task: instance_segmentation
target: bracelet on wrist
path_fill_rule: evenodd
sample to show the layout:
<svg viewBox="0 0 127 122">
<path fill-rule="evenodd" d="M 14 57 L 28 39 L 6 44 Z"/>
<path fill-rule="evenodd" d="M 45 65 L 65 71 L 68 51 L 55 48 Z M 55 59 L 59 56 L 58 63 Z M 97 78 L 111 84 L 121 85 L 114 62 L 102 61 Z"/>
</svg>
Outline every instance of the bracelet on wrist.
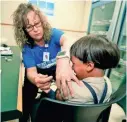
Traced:
<svg viewBox="0 0 127 122">
<path fill-rule="evenodd" d="M 69 53 L 65 51 L 62 51 L 58 52 L 58 53 L 56 57 L 56 59 L 65 58 L 70 58 Z"/>
</svg>

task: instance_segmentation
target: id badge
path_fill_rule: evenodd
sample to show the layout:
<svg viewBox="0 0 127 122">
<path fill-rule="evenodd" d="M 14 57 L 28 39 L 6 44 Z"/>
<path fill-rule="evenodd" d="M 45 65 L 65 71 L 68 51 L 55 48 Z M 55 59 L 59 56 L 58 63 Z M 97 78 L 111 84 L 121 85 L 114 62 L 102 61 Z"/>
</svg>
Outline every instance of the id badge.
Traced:
<svg viewBox="0 0 127 122">
<path fill-rule="evenodd" d="M 47 52 L 43 52 L 43 61 L 49 61 L 49 54 L 51 53 Z"/>
</svg>

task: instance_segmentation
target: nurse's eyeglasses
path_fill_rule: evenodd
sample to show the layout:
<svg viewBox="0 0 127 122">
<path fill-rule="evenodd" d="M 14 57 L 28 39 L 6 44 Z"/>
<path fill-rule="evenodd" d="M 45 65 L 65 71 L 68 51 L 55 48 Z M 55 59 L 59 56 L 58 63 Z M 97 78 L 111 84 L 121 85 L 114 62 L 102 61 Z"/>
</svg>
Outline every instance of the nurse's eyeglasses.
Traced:
<svg viewBox="0 0 127 122">
<path fill-rule="evenodd" d="M 42 25 L 40 20 L 39 22 L 37 22 L 33 25 L 27 25 L 26 30 L 29 32 L 33 31 L 35 26 L 37 28 L 38 28 Z"/>
</svg>

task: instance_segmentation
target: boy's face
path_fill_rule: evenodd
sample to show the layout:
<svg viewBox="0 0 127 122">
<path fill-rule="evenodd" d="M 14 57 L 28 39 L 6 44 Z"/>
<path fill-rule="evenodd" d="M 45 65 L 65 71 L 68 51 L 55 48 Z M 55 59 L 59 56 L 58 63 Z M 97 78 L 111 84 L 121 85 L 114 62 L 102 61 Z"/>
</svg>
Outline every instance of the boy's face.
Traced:
<svg viewBox="0 0 127 122">
<path fill-rule="evenodd" d="M 81 80 L 85 78 L 87 76 L 84 74 L 88 73 L 86 71 L 87 65 L 74 56 L 73 57 L 72 55 L 71 60 L 73 64 L 72 63 L 72 68 L 75 72 L 78 79 Z"/>
</svg>

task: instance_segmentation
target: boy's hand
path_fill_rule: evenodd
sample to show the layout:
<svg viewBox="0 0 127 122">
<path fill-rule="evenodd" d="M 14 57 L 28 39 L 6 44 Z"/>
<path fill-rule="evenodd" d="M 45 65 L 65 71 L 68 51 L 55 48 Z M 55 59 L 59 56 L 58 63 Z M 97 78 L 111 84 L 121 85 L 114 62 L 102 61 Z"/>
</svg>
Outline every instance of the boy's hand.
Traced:
<svg viewBox="0 0 127 122">
<path fill-rule="evenodd" d="M 62 97 L 59 89 L 57 89 L 56 92 L 56 99 L 62 101 L 63 101 L 63 98 Z"/>
</svg>

